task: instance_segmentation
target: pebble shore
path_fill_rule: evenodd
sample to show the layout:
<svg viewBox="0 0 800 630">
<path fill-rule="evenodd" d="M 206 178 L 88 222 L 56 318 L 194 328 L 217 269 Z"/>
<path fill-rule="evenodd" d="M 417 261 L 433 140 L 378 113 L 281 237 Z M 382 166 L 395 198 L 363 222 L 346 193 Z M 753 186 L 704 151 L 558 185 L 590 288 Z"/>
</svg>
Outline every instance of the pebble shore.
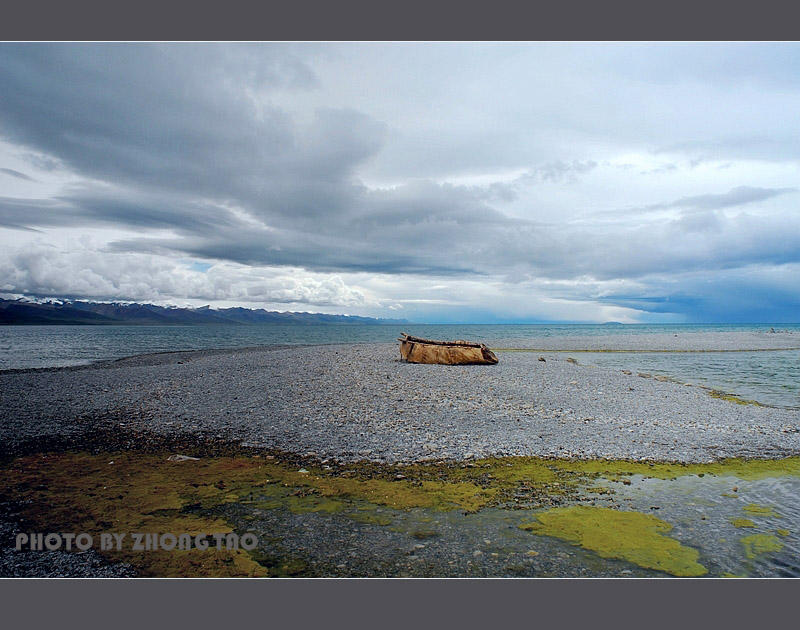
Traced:
<svg viewBox="0 0 800 630">
<path fill-rule="evenodd" d="M 788 333 L 697 333 L 693 334 L 553 338 L 486 341 L 493 348 L 528 348 L 527 352 L 499 352 L 498 366 L 412 365 L 401 361 L 396 343 L 348 346 L 284 346 L 144 355 L 79 367 L 0 372 L 0 456 L 8 457 L 55 447 L 89 445 L 100 450 L 190 447 L 202 443 L 207 454 L 236 445 L 284 451 L 323 460 L 404 463 L 521 455 L 566 458 L 593 458 L 701 462 L 731 457 L 774 458 L 800 454 L 800 411 L 739 404 L 710 396 L 708 390 L 609 369 L 574 364 L 567 350 L 754 350 L 798 347 L 799 337 Z M 18 521 L 13 496 L 0 503 L 0 577 L 124 577 L 137 575 L 132 566 L 110 563 L 91 550 L 82 553 L 14 551 L 14 534 L 25 529 Z M 331 575 L 373 575 L 358 563 L 393 557 L 392 532 L 363 526 L 362 535 L 331 530 L 330 523 L 314 514 L 275 514 L 291 520 L 297 532 L 313 532 L 314 544 L 348 551 Z M 452 541 L 446 535 L 430 548 L 453 559 L 432 575 L 497 575 L 491 562 L 477 562 L 487 541 L 471 541 L 465 548 L 460 524 Z M 560 574 L 558 565 L 568 552 L 545 558 L 534 574 Z M 413 563 L 427 546 L 415 543 L 405 571 L 414 576 Z M 295 533 L 287 542 L 309 548 L 303 536 Z"/>
<path fill-rule="evenodd" d="M 787 333 L 730 333 L 555 338 L 487 342 L 492 348 L 536 348 L 537 352 L 500 352 L 498 366 L 415 365 L 401 362 L 397 343 L 317 346 L 286 346 L 146 355 L 76 368 L 0 372 L 0 427 L 3 453 L 12 455 L 43 439 L 79 436 L 95 431 L 98 425 L 167 437 L 194 434 L 260 448 L 275 449 L 337 461 L 407 462 L 457 460 L 494 456 L 527 456 L 705 462 L 728 457 L 780 457 L 800 454 L 800 411 L 734 403 L 711 397 L 705 389 L 572 363 L 564 350 L 749 350 L 799 347 L 800 337 Z"/>
</svg>

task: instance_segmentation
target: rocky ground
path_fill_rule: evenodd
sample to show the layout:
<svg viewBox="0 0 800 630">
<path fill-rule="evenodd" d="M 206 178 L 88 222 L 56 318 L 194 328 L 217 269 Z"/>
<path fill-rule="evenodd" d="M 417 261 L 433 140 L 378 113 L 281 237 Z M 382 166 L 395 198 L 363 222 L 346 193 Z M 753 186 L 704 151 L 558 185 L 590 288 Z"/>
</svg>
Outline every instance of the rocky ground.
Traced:
<svg viewBox="0 0 800 630">
<path fill-rule="evenodd" d="M 131 435 L 176 441 L 189 437 L 215 443 L 276 449 L 329 460 L 397 463 L 422 461 L 463 460 L 491 456 L 530 455 L 565 458 L 598 458 L 698 462 L 736 456 L 765 458 L 800 454 L 800 411 L 739 404 L 710 396 L 707 390 L 629 373 L 574 364 L 562 350 L 616 349 L 637 350 L 746 350 L 799 347 L 800 339 L 788 333 L 719 333 L 705 334 L 584 337 L 489 343 L 490 347 L 538 348 L 537 352 L 499 352 L 498 366 L 412 365 L 400 361 L 397 345 L 274 347 L 149 355 L 76 368 L 0 372 L 0 454 L 7 457 L 56 445 L 72 445 L 126 438 L 128 447 L 146 448 Z M 0 557 L 1 575 L 128 575 L 127 567 L 105 567 L 98 559 L 57 552 L 19 555 L 6 549 Z"/>
<path fill-rule="evenodd" d="M 100 425 L 167 436 L 194 434 L 333 459 L 395 462 L 519 455 L 590 458 L 615 458 L 697 462 L 735 456 L 774 457 L 800 453 L 800 418 L 797 411 L 739 404 L 713 398 L 704 389 L 571 363 L 566 353 L 500 352 L 498 366 L 415 365 L 401 362 L 395 344 L 372 345 L 284 347 L 152 355 L 78 368 L 0 373 L 0 425 L 5 453 L 12 454 L 47 437 L 57 440 L 93 432 Z M 681 340 L 670 336 L 640 335 L 639 348 L 709 347 L 717 350 L 762 347 L 766 342 L 783 343 L 793 335 L 763 334 L 755 341 L 751 333 L 726 333 Z M 620 343 L 620 337 L 581 339 L 581 346 Z"/>
</svg>

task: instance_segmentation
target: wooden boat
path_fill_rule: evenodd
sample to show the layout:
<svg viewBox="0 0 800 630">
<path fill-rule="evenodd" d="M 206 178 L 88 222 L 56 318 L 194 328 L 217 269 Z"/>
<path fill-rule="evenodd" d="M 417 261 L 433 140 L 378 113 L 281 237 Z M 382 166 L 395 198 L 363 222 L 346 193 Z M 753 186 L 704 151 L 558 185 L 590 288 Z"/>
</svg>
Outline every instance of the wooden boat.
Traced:
<svg viewBox="0 0 800 630">
<path fill-rule="evenodd" d="M 401 356 L 403 360 L 413 363 L 458 365 L 469 364 L 498 364 L 498 357 L 484 344 L 461 340 L 449 341 L 437 341 L 418 338 L 402 333 L 403 337 L 399 338 Z"/>
</svg>

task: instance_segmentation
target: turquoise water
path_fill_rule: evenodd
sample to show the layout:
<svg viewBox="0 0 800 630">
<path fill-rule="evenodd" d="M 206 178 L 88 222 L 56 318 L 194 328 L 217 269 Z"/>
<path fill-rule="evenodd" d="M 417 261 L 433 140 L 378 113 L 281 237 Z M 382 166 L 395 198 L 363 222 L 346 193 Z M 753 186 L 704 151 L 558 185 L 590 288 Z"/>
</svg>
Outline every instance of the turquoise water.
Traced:
<svg viewBox="0 0 800 630">
<path fill-rule="evenodd" d="M 684 383 L 716 389 L 767 405 L 800 409 L 800 350 L 780 350 L 778 351 L 671 353 L 567 353 L 581 364 L 609 368 L 629 370 L 633 372 L 667 376 Z"/>
<path fill-rule="evenodd" d="M 401 332 L 428 338 L 494 340 L 564 336 L 631 335 L 661 333 L 748 331 L 769 331 L 769 324 L 747 325 L 736 324 L 700 325 L 579 325 L 575 324 L 505 325 L 339 325 L 181 326 L 0 326 L 0 370 L 71 366 L 153 352 L 246 347 L 275 344 L 394 343 Z M 800 409 L 800 350 L 750 353 L 654 353 L 571 353 L 580 363 L 670 376 L 683 382 L 708 386 L 767 404 Z M 775 324 L 775 330 L 788 330 L 800 334 L 800 325 Z"/>
</svg>

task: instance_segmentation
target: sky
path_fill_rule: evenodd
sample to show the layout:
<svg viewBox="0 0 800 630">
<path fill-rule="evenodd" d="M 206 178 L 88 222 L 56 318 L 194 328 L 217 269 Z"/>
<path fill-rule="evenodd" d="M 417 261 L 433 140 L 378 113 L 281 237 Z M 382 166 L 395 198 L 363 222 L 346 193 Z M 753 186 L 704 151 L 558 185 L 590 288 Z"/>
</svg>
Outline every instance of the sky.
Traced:
<svg viewBox="0 0 800 630">
<path fill-rule="evenodd" d="M 0 43 L 0 297 L 57 298 L 336 313 L 436 323 L 621 322 L 626 323 L 799 322 L 800 306 L 800 43 L 544 43 L 307 43 Z"/>
</svg>

